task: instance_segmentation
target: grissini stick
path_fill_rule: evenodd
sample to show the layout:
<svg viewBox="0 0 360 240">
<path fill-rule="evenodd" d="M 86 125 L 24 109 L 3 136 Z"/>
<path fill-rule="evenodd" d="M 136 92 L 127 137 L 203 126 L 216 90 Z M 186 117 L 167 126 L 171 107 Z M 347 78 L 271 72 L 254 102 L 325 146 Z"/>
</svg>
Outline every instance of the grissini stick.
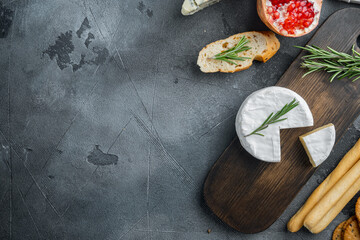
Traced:
<svg viewBox="0 0 360 240">
<path fill-rule="evenodd" d="M 331 188 L 359 159 L 360 157 L 360 138 L 352 149 L 351 148 L 328 177 L 316 188 L 306 202 L 290 220 L 287 225 L 288 230 L 291 232 L 296 232 L 304 225 L 304 220 L 307 215 L 316 204 Z"/>
<path fill-rule="evenodd" d="M 312 227 L 308 227 L 305 221 L 305 226 L 313 233 L 318 233 L 324 230 L 332 221 L 341 211 L 346 205 L 356 194 L 360 189 L 360 178 L 358 178 L 355 183 L 351 186 L 339 200 L 323 217 L 316 225 Z"/>
<path fill-rule="evenodd" d="M 306 217 L 304 221 L 304 226 L 314 233 L 318 233 L 320 228 L 316 228 L 320 221 L 324 222 L 323 225 L 327 225 L 324 228 L 335 218 L 337 214 L 336 212 L 340 212 L 343 207 L 342 203 L 350 197 L 349 201 L 350 200 L 357 192 L 360 185 L 360 161 L 358 161 L 321 199 L 313 208 Z M 328 213 L 330 214 L 326 219 L 322 220 Z M 348 201 L 347 201 L 343 204 L 346 204 Z M 333 215 L 336 213 L 335 217 Z"/>
</svg>

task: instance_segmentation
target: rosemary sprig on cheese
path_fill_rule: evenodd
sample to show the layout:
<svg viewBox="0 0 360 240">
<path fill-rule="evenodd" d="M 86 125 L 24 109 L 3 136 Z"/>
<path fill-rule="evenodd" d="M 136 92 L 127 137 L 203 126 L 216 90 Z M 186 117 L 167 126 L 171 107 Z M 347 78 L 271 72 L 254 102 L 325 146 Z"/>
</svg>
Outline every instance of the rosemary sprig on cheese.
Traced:
<svg viewBox="0 0 360 240">
<path fill-rule="evenodd" d="M 288 118 L 280 118 L 290 111 L 299 105 L 299 101 L 298 103 L 295 98 L 291 101 L 292 102 L 286 104 L 282 109 L 274 114 L 273 111 L 268 117 L 259 127 L 249 134 L 244 137 L 247 137 L 251 135 L 256 135 L 265 136 L 259 132 L 265 129 L 271 124 L 272 124 L 286 120 Z"/>
<path fill-rule="evenodd" d="M 304 47 L 295 46 L 298 48 L 305 50 L 309 52 L 309 54 L 303 57 L 302 56 L 303 61 L 301 65 L 302 68 L 305 68 L 309 71 L 302 76 L 304 77 L 311 73 L 319 71 L 325 71 L 333 75 L 329 78 L 331 83 L 335 78 L 340 79 L 346 78 L 352 79 L 353 82 L 360 78 L 360 53 L 356 51 L 354 47 L 352 49 L 352 55 L 345 53 L 337 51 L 327 46 L 328 49 L 323 49 L 319 47 L 307 45 Z"/>
<path fill-rule="evenodd" d="M 237 45 L 234 47 L 218 54 L 217 54 L 210 59 L 222 60 L 231 64 L 237 65 L 238 64 L 230 60 L 237 60 L 244 61 L 247 59 L 252 59 L 248 57 L 240 57 L 239 58 L 238 53 L 251 49 L 252 48 L 248 46 L 244 46 L 250 41 L 244 36 L 243 36 Z"/>
</svg>

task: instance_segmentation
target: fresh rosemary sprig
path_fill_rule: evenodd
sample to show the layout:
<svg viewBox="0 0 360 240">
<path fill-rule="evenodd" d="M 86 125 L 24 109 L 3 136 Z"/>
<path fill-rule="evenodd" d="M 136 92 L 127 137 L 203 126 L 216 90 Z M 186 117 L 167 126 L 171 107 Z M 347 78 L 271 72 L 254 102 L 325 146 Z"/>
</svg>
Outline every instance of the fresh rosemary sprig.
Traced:
<svg viewBox="0 0 360 240">
<path fill-rule="evenodd" d="M 237 55 L 240 51 L 241 52 L 251 49 L 252 48 L 248 46 L 244 46 L 248 43 L 249 43 L 249 40 L 243 36 L 237 45 L 234 47 L 218 54 L 217 54 L 210 59 L 222 60 L 231 64 L 238 65 L 234 62 L 230 60 L 237 60 L 244 61 L 247 59 L 252 59 L 248 57 L 240 57 Z"/>
<path fill-rule="evenodd" d="M 278 119 L 283 116 L 290 111 L 299 105 L 299 101 L 298 103 L 295 98 L 291 101 L 291 102 L 285 105 L 281 110 L 274 114 L 273 111 L 268 117 L 259 127 L 249 134 L 244 137 L 247 137 L 251 135 L 256 135 L 265 136 L 259 132 L 265 129 L 271 124 L 286 120 L 287 118 Z"/>
<path fill-rule="evenodd" d="M 303 77 L 311 73 L 319 71 L 325 71 L 333 75 L 329 78 L 331 83 L 335 78 L 342 79 L 346 77 L 350 79 L 354 82 L 360 78 L 360 53 L 355 50 L 353 45 L 352 51 L 352 55 L 345 53 L 337 51 L 327 46 L 328 49 L 323 49 L 319 47 L 315 46 L 306 45 L 305 47 L 295 46 L 296 47 L 305 50 L 309 52 L 309 54 L 303 57 L 302 56 L 303 61 L 300 67 L 308 69 L 308 72 L 303 75 Z"/>
</svg>

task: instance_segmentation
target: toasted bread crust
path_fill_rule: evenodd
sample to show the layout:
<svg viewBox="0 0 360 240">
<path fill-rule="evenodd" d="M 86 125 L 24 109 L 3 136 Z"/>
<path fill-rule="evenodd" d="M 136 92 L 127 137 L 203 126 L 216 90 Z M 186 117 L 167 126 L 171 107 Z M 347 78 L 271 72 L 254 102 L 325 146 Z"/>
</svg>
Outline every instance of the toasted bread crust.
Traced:
<svg viewBox="0 0 360 240">
<path fill-rule="evenodd" d="M 273 32 L 269 31 L 265 31 L 259 32 L 254 31 L 250 32 L 247 32 L 236 34 L 225 39 L 219 40 L 214 42 L 207 45 L 200 51 L 197 63 L 200 67 L 201 71 L 208 73 L 220 72 L 227 73 L 231 73 L 241 71 L 249 68 L 252 64 L 253 60 L 264 62 L 268 61 L 278 50 L 280 47 L 280 43 Z M 251 49 L 246 51 L 239 54 L 239 56 L 244 56 L 252 58 L 251 59 L 244 61 L 233 60 L 239 65 L 235 65 L 219 60 L 210 59 L 208 58 L 214 55 L 213 50 L 214 48 L 219 49 L 217 53 L 225 50 L 228 43 L 232 43 L 235 41 L 240 40 L 242 36 L 246 36 L 249 39 L 250 43 L 258 47 L 260 49 Z M 260 42 L 254 38 L 263 38 L 261 42 Z"/>
<path fill-rule="evenodd" d="M 280 47 L 280 43 L 273 32 L 269 31 L 261 31 L 261 32 L 267 39 L 267 49 L 270 49 L 267 51 L 262 56 L 261 54 L 262 58 L 263 59 L 259 60 L 255 58 L 255 60 L 261 61 L 265 63 L 266 62 L 272 57 L 274 56 Z"/>
</svg>

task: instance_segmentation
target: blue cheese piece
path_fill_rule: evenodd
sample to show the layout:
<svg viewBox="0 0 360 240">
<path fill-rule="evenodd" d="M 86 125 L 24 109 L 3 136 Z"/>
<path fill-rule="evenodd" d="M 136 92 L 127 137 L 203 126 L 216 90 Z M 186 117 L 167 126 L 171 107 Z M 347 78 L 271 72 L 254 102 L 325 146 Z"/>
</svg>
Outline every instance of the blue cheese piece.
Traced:
<svg viewBox="0 0 360 240">
<path fill-rule="evenodd" d="M 302 97 L 290 89 L 275 86 L 262 89 L 255 92 L 248 96 L 242 104 L 237 114 L 235 125 L 237 134 L 244 149 L 257 159 L 269 162 L 280 162 L 281 158 L 280 129 L 296 128 L 303 127 L 313 126 L 313 117 L 308 105 Z M 271 113 L 275 113 L 281 109 L 286 104 L 292 101 L 295 98 L 300 104 L 285 115 L 286 120 L 269 125 L 267 128 L 260 132 L 265 136 L 252 135 L 244 137 L 260 126 L 268 117 Z"/>
<path fill-rule="evenodd" d="M 220 1 L 221 0 L 184 0 L 182 7 L 181 13 L 184 15 L 191 15 L 211 5 Z"/>
<path fill-rule="evenodd" d="M 316 129 L 310 132 L 299 137 L 299 138 L 305 149 L 308 156 L 313 167 L 317 167 L 318 166 L 327 159 L 331 152 L 335 143 L 336 133 L 334 125 L 330 123 L 322 127 Z"/>
</svg>

